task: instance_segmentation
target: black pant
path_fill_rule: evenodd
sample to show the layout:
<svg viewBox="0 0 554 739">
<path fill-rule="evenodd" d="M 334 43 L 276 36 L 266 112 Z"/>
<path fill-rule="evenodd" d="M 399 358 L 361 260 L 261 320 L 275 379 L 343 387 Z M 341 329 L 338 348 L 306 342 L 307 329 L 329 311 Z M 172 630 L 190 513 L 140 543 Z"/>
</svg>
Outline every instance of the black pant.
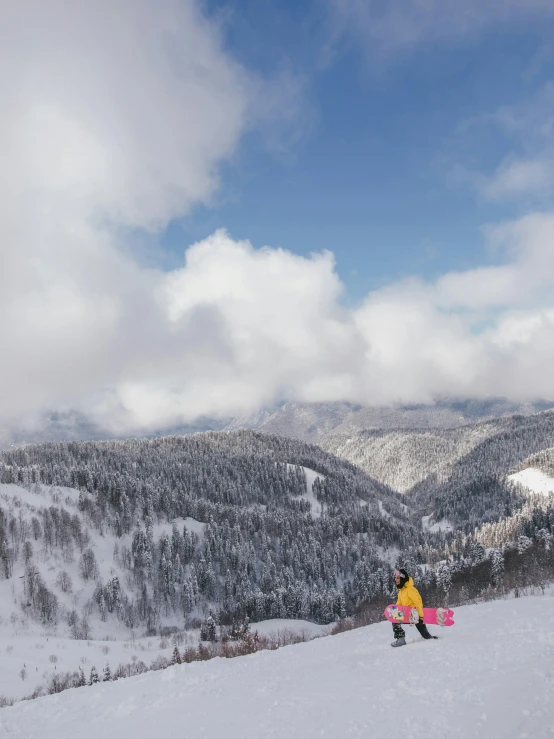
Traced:
<svg viewBox="0 0 554 739">
<path fill-rule="evenodd" d="M 420 618 L 418 623 L 415 625 L 417 629 L 421 636 L 425 639 L 430 639 L 434 637 L 432 637 L 422 619 Z M 395 638 L 399 639 L 405 637 L 405 632 L 401 623 L 393 623 L 393 631 Z"/>
</svg>

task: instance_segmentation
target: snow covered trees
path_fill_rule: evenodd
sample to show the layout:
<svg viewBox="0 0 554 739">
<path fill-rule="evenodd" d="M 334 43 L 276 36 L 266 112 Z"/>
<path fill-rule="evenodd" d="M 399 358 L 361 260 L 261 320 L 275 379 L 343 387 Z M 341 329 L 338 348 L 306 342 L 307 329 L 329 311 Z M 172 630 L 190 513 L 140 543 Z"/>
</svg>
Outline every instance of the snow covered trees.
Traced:
<svg viewBox="0 0 554 739">
<path fill-rule="evenodd" d="M 65 570 L 61 570 L 58 574 L 56 578 L 56 584 L 60 589 L 64 593 L 70 593 L 72 590 L 72 580 L 69 574 Z"/>
<path fill-rule="evenodd" d="M 501 583 L 504 571 L 504 557 L 502 551 L 496 548 L 492 550 L 490 558 L 491 560 L 491 573 L 492 585 L 497 586 Z"/>
<path fill-rule="evenodd" d="M 438 568 L 436 573 L 436 577 L 437 587 L 444 592 L 445 595 L 447 595 L 451 587 L 452 581 L 452 577 L 451 570 L 450 566 L 448 562 L 441 562 Z"/>
<path fill-rule="evenodd" d="M 200 630 L 200 640 L 205 641 L 215 642 L 217 638 L 217 633 L 216 626 L 214 618 L 210 615 L 202 624 Z"/>
<path fill-rule="evenodd" d="M 98 568 L 95 555 L 91 548 L 87 548 L 81 556 L 79 563 L 79 571 L 84 580 L 95 579 L 98 574 Z"/>
</svg>

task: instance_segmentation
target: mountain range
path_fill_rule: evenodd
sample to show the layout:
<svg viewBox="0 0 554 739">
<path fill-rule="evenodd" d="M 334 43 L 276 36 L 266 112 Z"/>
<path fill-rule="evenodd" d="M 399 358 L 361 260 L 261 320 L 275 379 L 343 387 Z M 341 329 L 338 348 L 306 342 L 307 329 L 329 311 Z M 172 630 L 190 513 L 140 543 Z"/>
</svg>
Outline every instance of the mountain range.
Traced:
<svg viewBox="0 0 554 739">
<path fill-rule="evenodd" d="M 0 428 L 0 449 L 15 446 L 53 441 L 79 441 L 145 437 L 151 438 L 209 431 L 223 431 L 251 429 L 314 442 L 331 435 L 353 434 L 364 430 L 383 429 L 449 429 L 512 415 L 529 415 L 554 407 L 554 401 L 514 402 L 504 398 L 491 398 L 483 400 L 472 399 L 468 400 L 445 399 L 425 405 L 374 407 L 342 402 L 312 403 L 289 402 L 270 408 L 262 408 L 252 414 L 241 417 L 219 419 L 202 417 L 188 424 L 143 431 L 118 433 L 98 425 L 84 414 L 76 411 L 56 412 L 44 414 L 32 424 Z"/>
</svg>

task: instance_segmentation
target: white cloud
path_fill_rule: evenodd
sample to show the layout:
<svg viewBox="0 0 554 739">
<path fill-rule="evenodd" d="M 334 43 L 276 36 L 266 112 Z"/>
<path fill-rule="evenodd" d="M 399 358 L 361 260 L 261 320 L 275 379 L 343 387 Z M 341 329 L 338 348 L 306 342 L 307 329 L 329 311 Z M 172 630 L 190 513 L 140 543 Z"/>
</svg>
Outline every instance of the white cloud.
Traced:
<svg viewBox="0 0 554 739">
<path fill-rule="evenodd" d="M 498 110 L 462 123 L 458 132 L 462 134 L 470 130 L 493 126 L 495 133 L 499 131 L 510 140 L 510 151 L 489 173 L 479 172 L 469 172 L 459 164 L 454 171 L 455 178 L 476 188 L 485 199 L 502 202 L 512 202 L 528 204 L 532 202 L 550 202 L 554 191 L 554 82 L 548 82 L 534 96 L 515 105 L 502 107 Z"/>
<path fill-rule="evenodd" d="M 410 283 L 393 286 L 370 296 L 357 316 L 365 321 L 362 329 L 370 347 L 369 362 L 382 385 L 384 400 L 423 401 L 442 395 L 460 395 L 464 396 L 501 395 L 522 399 L 554 397 L 554 377 L 552 370 L 554 359 L 554 248 L 554 214 L 533 215 L 490 230 L 489 237 L 502 252 L 503 264 L 444 275 L 432 284 Z M 488 325 L 486 330 L 476 331 L 475 326 Z"/>
<path fill-rule="evenodd" d="M 554 157 L 550 154 L 543 154 L 541 158 L 521 159 L 505 159 L 498 167 L 491 177 L 482 179 L 480 189 L 482 194 L 488 199 L 495 200 L 519 199 L 530 195 L 539 197 L 550 195 L 554 190 Z"/>
<path fill-rule="evenodd" d="M 185 214 L 195 202 L 209 202 L 218 185 L 218 165 L 234 155 L 241 135 L 253 125 L 273 126 L 281 114 L 273 100 L 279 100 L 288 125 L 293 125 L 302 92 L 288 73 L 282 84 L 278 76 L 268 83 L 243 69 L 223 49 L 218 29 L 201 14 L 195 0 L 99 0 L 94 3 L 24 0 L 5 8 L 0 29 L 0 78 L 3 112 L 0 122 L 0 153 L 3 175 L 0 181 L 0 303 L 3 374 L 0 415 L 7 418 L 39 408 L 81 403 L 83 396 L 98 393 L 127 381 L 128 364 L 144 345 L 151 351 L 168 352 L 163 327 L 165 306 L 159 304 L 163 274 L 141 269 L 129 255 L 124 235 L 138 228 L 158 232 L 172 218 Z M 265 108 L 259 105 L 260 89 L 265 90 Z"/>
<path fill-rule="evenodd" d="M 521 22 L 526 19 L 537 19 L 554 16 L 554 5 L 548 0 L 442 0 L 328 0 L 332 13 L 332 19 L 337 37 L 345 33 L 353 35 L 361 41 L 366 52 L 382 55 L 388 55 L 405 50 L 410 50 L 421 44 L 474 38 L 474 34 L 494 24 Z"/>
</svg>

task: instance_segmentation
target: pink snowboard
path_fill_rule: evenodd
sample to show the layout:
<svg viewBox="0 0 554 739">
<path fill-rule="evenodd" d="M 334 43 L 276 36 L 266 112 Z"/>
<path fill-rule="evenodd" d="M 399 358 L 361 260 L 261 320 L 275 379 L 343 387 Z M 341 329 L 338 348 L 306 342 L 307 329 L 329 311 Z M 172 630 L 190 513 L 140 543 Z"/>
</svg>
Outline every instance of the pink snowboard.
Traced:
<svg viewBox="0 0 554 739">
<path fill-rule="evenodd" d="M 390 604 L 385 609 L 384 614 L 388 621 L 395 623 L 410 623 L 414 624 L 419 622 L 419 615 L 416 608 L 409 606 L 403 606 L 394 604 Z M 424 608 L 424 623 L 427 624 L 443 626 L 450 626 L 455 624 L 453 619 L 454 611 L 448 608 Z"/>
</svg>

